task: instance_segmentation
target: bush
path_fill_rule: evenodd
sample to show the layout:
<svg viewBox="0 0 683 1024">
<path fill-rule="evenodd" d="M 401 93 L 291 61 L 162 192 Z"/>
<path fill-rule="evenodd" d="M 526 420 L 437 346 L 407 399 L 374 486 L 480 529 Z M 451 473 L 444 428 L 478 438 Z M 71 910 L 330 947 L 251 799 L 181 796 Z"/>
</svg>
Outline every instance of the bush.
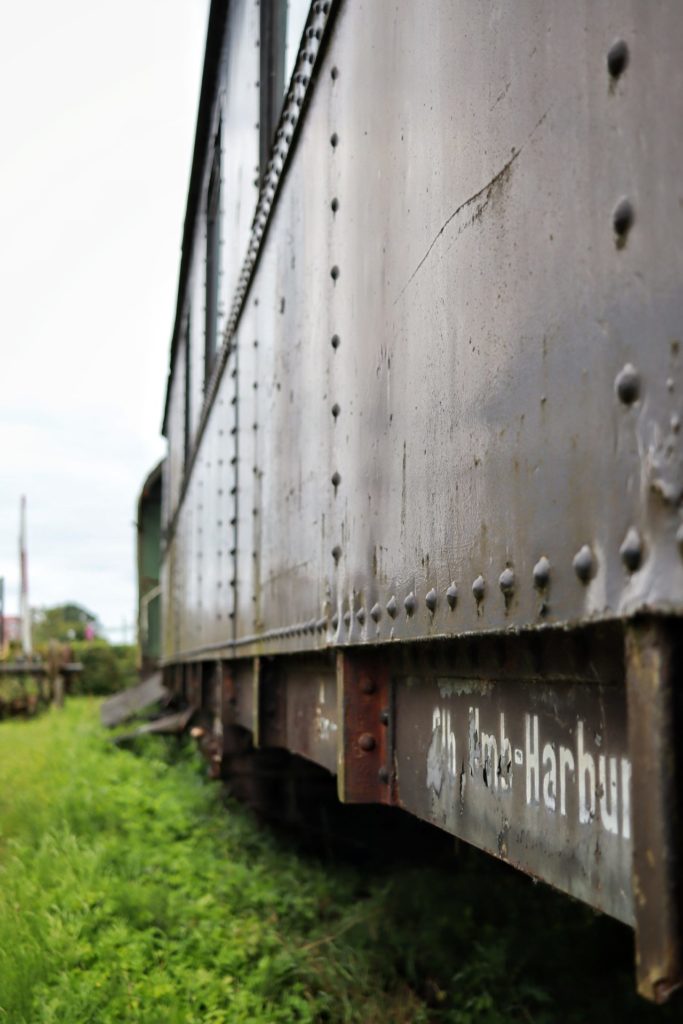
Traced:
<svg viewBox="0 0 683 1024">
<path fill-rule="evenodd" d="M 74 660 L 83 663 L 83 672 L 72 680 L 70 693 L 77 694 L 111 695 L 137 682 L 137 649 L 134 645 L 110 644 L 102 639 L 90 641 L 74 641 L 70 645 Z"/>
</svg>

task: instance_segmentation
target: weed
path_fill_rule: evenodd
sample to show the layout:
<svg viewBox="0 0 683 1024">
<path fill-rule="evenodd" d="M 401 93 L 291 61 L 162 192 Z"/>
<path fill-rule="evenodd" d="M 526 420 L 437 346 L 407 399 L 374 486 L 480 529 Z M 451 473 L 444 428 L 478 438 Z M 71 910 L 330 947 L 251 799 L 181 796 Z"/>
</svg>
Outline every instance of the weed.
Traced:
<svg viewBox="0 0 683 1024">
<path fill-rule="evenodd" d="M 676 1009 L 659 1014 L 632 995 L 630 932 L 480 856 L 464 856 L 447 868 L 409 868 L 383 873 L 307 858 L 255 822 L 243 808 L 225 803 L 219 786 L 207 783 L 191 748 L 148 737 L 135 756 L 114 747 L 98 726 L 96 701 L 79 697 L 35 720 L 0 723 L 0 1019 L 17 1024 L 115 1024 L 414 1024 L 498 1024 L 514 1022 L 674 1021 Z"/>
</svg>

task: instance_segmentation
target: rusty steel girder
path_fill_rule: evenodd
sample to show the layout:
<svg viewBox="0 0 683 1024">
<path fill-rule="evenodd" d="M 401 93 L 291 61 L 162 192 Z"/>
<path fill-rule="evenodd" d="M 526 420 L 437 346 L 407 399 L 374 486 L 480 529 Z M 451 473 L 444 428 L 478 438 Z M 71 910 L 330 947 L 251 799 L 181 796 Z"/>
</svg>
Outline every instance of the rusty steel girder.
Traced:
<svg viewBox="0 0 683 1024">
<path fill-rule="evenodd" d="M 629 748 L 632 761 L 633 903 L 636 932 L 636 964 L 639 990 L 645 997 L 660 1002 L 683 983 L 683 856 L 682 816 L 683 812 L 683 767 L 679 735 L 683 723 L 681 683 L 681 623 L 677 620 L 648 618 L 631 623 L 626 632 L 626 681 L 628 705 Z"/>
</svg>

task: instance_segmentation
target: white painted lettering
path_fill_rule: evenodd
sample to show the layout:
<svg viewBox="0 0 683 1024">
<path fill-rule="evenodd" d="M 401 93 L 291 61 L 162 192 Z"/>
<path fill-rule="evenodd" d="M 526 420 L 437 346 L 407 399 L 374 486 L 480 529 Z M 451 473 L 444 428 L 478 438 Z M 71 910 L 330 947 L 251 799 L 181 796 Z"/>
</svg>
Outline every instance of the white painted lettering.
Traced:
<svg viewBox="0 0 683 1024">
<path fill-rule="evenodd" d="M 626 758 L 621 758 L 621 805 L 622 809 L 621 834 L 624 839 L 630 839 L 631 835 L 630 806 L 631 761 Z"/>
<path fill-rule="evenodd" d="M 540 776 L 539 753 L 539 728 L 537 715 L 531 716 L 525 713 L 525 742 L 526 764 L 526 799 L 527 803 L 540 801 Z M 533 731 L 533 744 L 532 741 L 532 729 Z"/>
<path fill-rule="evenodd" d="M 498 782 L 497 766 L 498 764 L 498 750 L 496 737 L 492 734 L 482 733 L 481 739 L 483 770 L 483 774 L 485 785 L 490 788 L 496 789 Z"/>
<path fill-rule="evenodd" d="M 501 789 L 506 791 L 512 784 L 512 749 L 510 741 L 505 732 L 505 716 L 503 712 L 500 715 L 500 759 L 498 775 Z"/>
<path fill-rule="evenodd" d="M 598 772 L 600 795 L 600 814 L 602 822 L 606 830 L 615 834 L 618 834 L 618 805 L 617 782 L 617 757 L 609 757 L 609 780 L 607 776 L 607 758 L 601 754 L 598 759 Z"/>
<path fill-rule="evenodd" d="M 548 764 L 548 769 L 544 771 L 543 780 L 543 797 L 545 805 L 548 809 L 554 811 L 556 807 L 557 775 L 557 760 L 553 745 L 546 743 L 543 749 L 543 755 L 542 759 L 544 768 Z"/>
<path fill-rule="evenodd" d="M 575 764 L 573 753 L 570 749 L 560 746 L 559 753 L 560 769 L 559 787 L 560 793 L 560 812 L 564 817 L 566 814 L 567 770 L 574 774 Z"/>
<path fill-rule="evenodd" d="M 596 810 L 596 801 L 595 797 L 596 781 L 595 761 L 593 756 L 584 749 L 584 723 L 580 719 L 577 723 L 577 760 L 579 799 L 579 820 L 584 824 L 594 819 Z"/>
<path fill-rule="evenodd" d="M 450 711 L 446 711 L 443 717 L 442 731 L 443 741 L 443 748 L 447 753 L 447 757 L 448 771 L 451 778 L 455 778 L 457 771 L 456 746 L 456 739 L 454 730 L 451 721 L 451 715 Z"/>
</svg>

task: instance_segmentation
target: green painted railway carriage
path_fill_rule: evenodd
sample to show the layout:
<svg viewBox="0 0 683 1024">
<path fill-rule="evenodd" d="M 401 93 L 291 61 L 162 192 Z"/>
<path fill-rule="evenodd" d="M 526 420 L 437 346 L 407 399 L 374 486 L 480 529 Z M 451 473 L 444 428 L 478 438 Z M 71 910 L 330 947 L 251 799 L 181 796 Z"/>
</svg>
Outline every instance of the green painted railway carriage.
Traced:
<svg viewBox="0 0 683 1024">
<path fill-rule="evenodd" d="M 639 988 L 662 1001 L 682 980 L 680 678 L 683 595 L 683 287 L 683 132 L 683 9 L 679 3 L 439 0 L 213 1 L 185 223 L 164 422 L 168 451 L 161 473 L 161 661 L 168 686 L 206 716 L 218 767 L 238 734 L 257 747 L 285 748 L 336 773 L 341 800 L 397 805 L 635 927 Z"/>
</svg>

